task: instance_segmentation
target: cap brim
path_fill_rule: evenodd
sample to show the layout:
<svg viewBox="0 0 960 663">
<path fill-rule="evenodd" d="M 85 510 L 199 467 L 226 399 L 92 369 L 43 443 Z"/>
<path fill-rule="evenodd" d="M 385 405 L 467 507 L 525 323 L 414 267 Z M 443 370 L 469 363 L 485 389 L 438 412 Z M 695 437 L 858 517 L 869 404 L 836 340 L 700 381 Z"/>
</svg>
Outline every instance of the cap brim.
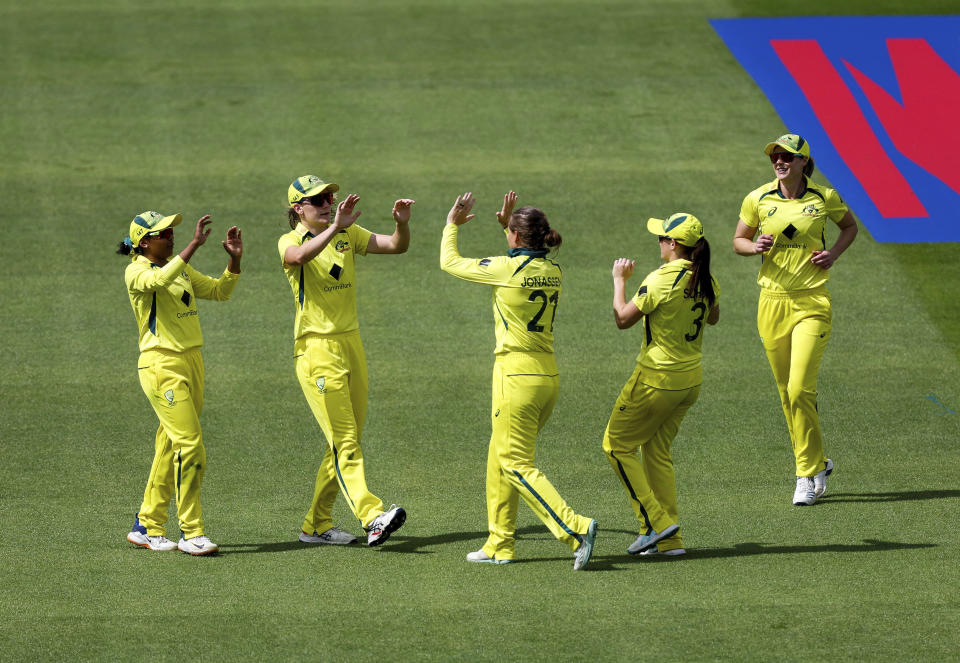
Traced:
<svg viewBox="0 0 960 663">
<path fill-rule="evenodd" d="M 781 148 L 785 151 L 803 156 L 802 152 L 793 149 L 787 146 L 777 142 L 768 143 L 764 149 L 765 154 L 769 156 L 777 147 Z"/>
<path fill-rule="evenodd" d="M 664 236 L 663 227 L 665 221 L 662 219 L 653 218 L 649 218 L 647 222 L 647 227 L 648 231 L 655 235 L 660 236 Z"/>
<path fill-rule="evenodd" d="M 339 191 L 339 186 L 334 183 L 324 183 L 323 185 L 309 189 L 301 197 L 310 197 L 328 191 L 335 192 Z"/>
<path fill-rule="evenodd" d="M 161 222 L 153 230 L 161 230 L 169 227 L 173 227 L 179 225 L 182 221 L 182 214 L 175 214 L 163 218 Z"/>
</svg>

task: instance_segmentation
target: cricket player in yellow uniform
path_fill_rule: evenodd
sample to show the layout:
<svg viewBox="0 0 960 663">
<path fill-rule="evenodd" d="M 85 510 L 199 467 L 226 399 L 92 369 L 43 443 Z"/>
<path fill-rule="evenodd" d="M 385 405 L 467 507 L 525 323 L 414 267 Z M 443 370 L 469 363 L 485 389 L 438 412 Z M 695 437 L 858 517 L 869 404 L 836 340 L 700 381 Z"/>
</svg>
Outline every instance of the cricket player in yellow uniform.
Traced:
<svg viewBox="0 0 960 663">
<path fill-rule="evenodd" d="M 211 232 L 209 215 L 198 219 L 192 240 L 174 257 L 174 228 L 183 220 L 180 214 L 169 216 L 150 211 L 136 216 L 130 225 L 129 235 L 120 245 L 117 253 L 133 256 L 125 271 L 125 281 L 139 330 L 139 350 L 138 372 L 141 386 L 160 422 L 155 439 L 155 453 L 142 504 L 127 540 L 138 546 L 157 551 L 177 550 L 194 555 L 206 555 L 218 552 L 218 546 L 205 535 L 201 509 L 201 487 L 206 469 L 206 456 L 199 419 L 203 407 L 204 367 L 201 352 L 203 343 L 196 298 L 224 301 L 230 298 L 238 279 L 243 248 L 240 230 L 235 226 L 228 229 L 223 246 L 229 257 L 228 266 L 218 278 L 210 278 L 187 264 Z M 176 544 L 165 537 L 165 524 L 171 496 L 175 496 L 181 538 Z"/>
<path fill-rule="evenodd" d="M 310 174 L 296 179 L 288 189 L 288 219 L 292 230 L 281 237 L 278 243 L 283 269 L 292 290 L 295 310 L 294 351 L 296 374 L 305 397 L 326 438 L 328 447 L 317 474 L 312 504 L 301 527 L 300 541 L 307 543 L 346 545 L 356 541 L 354 536 L 333 526 L 332 509 L 338 490 L 342 492 L 350 508 L 366 532 L 369 546 L 379 546 L 406 521 L 406 511 L 395 505 L 386 510 L 381 500 L 367 489 L 361 440 L 366 415 L 368 388 L 366 359 L 360 337 L 356 303 L 355 255 L 405 253 L 409 244 L 410 199 L 396 200 L 392 211 L 396 225 L 393 235 L 376 234 L 354 223 L 361 213 L 355 207 L 360 198 L 352 193 L 337 206 L 334 220 L 330 219 L 338 186 Z"/>
<path fill-rule="evenodd" d="M 632 375 L 618 397 L 605 430 L 602 446 L 606 456 L 626 490 L 636 517 L 642 524 L 641 533 L 627 549 L 630 554 L 650 554 L 681 555 L 686 553 L 679 531 L 676 485 L 671 446 L 686 413 L 698 398 L 702 381 L 701 355 L 704 329 L 719 321 L 719 287 L 710 272 L 710 251 L 700 220 L 688 213 L 677 213 L 665 220 L 652 218 L 647 221 L 647 230 L 658 236 L 661 258 L 665 264 L 649 274 L 631 299 L 626 299 L 626 282 L 634 271 L 634 261 L 622 258 L 615 261 L 613 271 L 615 320 L 619 328 L 626 329 L 643 320 L 645 340 Z"/>
<path fill-rule="evenodd" d="M 734 241 L 734 251 L 743 256 L 762 255 L 758 280 L 761 290 L 758 307 L 758 328 L 778 389 L 795 457 L 796 485 L 792 503 L 799 506 L 811 505 L 826 492 L 826 477 L 833 471 L 833 462 L 825 456 L 817 406 L 817 381 L 820 362 L 830 336 L 832 325 L 832 307 L 828 289 L 829 269 L 854 240 L 858 231 L 856 220 L 835 190 L 815 184 L 810 180 L 814 167 L 809 144 L 799 135 L 787 134 L 766 145 L 765 152 L 770 158 L 776 178 L 749 193 L 743 201 Z M 827 249 L 825 227 L 828 219 L 837 225 L 840 232 L 834 245 Z"/>
<path fill-rule="evenodd" d="M 553 328 L 562 288 L 562 273 L 558 265 L 546 257 L 550 247 L 560 246 L 561 236 L 551 228 L 543 211 L 527 206 L 513 212 L 517 197 L 513 191 L 506 194 L 498 219 L 505 230 L 509 248 L 508 255 L 474 260 L 460 256 L 457 243 L 459 226 L 472 219 L 473 194 L 460 195 L 448 215 L 441 242 L 441 269 L 462 279 L 492 286 L 496 339 L 492 405 L 492 432 L 488 454 L 486 489 L 489 536 L 482 549 L 467 554 L 467 561 L 500 564 L 512 562 L 515 556 L 515 527 L 520 496 L 556 537 L 575 553 L 574 570 L 580 570 L 589 562 L 597 531 L 597 521 L 575 514 L 543 474 L 533 464 L 536 439 L 551 414 L 559 393 L 559 376 L 553 352 Z"/>
</svg>

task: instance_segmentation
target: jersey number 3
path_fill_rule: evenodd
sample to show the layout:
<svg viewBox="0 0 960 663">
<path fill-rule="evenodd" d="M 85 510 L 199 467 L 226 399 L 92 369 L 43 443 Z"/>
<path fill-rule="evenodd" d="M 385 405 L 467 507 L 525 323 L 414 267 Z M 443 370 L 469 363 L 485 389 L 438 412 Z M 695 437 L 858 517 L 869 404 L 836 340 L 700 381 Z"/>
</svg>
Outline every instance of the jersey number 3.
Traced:
<svg viewBox="0 0 960 663">
<path fill-rule="evenodd" d="M 703 328 L 703 321 L 706 311 L 706 305 L 702 302 L 696 302 L 690 310 L 695 312 L 699 311 L 699 316 L 692 322 L 696 327 L 692 334 L 685 334 L 685 339 L 691 342 L 697 339 L 701 333 Z"/>
<path fill-rule="evenodd" d="M 548 302 L 553 304 L 553 309 L 551 319 L 550 331 L 552 334 L 556 310 L 560 294 L 556 291 L 548 298 L 547 294 L 541 290 L 535 290 L 528 296 L 528 301 L 534 303 L 541 300 L 541 307 L 527 325 L 527 330 L 533 332 L 544 332 L 544 326 L 539 324 L 540 320 L 546 309 Z"/>
</svg>

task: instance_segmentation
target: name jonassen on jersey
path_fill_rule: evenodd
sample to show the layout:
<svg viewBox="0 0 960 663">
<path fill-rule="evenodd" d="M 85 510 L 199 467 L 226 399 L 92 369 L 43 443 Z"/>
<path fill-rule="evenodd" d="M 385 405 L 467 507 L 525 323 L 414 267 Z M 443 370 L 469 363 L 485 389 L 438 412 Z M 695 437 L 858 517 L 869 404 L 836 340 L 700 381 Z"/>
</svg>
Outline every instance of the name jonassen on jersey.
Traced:
<svg viewBox="0 0 960 663">
<path fill-rule="evenodd" d="M 540 276 L 531 276 L 527 277 L 524 277 L 521 286 L 527 288 L 560 287 L 562 281 L 561 277 L 553 276 L 546 277 Z"/>
</svg>

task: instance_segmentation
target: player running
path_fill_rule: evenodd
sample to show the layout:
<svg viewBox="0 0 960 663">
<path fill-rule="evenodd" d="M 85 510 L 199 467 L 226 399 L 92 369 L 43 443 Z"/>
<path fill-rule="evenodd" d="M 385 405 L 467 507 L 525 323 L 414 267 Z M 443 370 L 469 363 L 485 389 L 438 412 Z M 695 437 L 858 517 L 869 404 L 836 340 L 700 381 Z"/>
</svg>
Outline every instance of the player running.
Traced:
<svg viewBox="0 0 960 663">
<path fill-rule="evenodd" d="M 192 240 L 174 258 L 174 227 L 181 223 L 181 214 L 168 216 L 149 210 L 136 216 L 129 226 L 129 236 L 120 243 L 117 253 L 133 256 L 125 271 L 125 282 L 138 326 L 140 355 L 137 366 L 140 384 L 160 422 L 155 438 L 155 453 L 141 506 L 127 540 L 136 545 L 156 551 L 178 550 L 193 555 L 208 555 L 218 552 L 218 546 L 205 535 L 201 509 L 201 487 L 206 469 L 206 456 L 199 419 L 203 405 L 204 367 L 201 351 L 203 343 L 196 298 L 225 301 L 230 298 L 238 279 L 243 248 L 240 230 L 235 225 L 229 229 L 222 244 L 229 257 L 227 268 L 218 278 L 211 278 L 197 271 L 188 264 L 197 249 L 205 243 L 211 231 L 209 215 L 198 219 Z M 164 536 L 169 503 L 174 494 L 182 537 L 175 544 Z"/>
<path fill-rule="evenodd" d="M 625 294 L 626 282 L 634 271 L 634 261 L 623 258 L 615 260 L 612 272 L 614 289 L 613 304 L 615 321 L 619 329 L 627 329 L 644 319 L 645 343 L 632 374 L 617 399 L 605 430 L 602 447 L 615 472 L 625 487 L 635 514 L 642 525 L 641 533 L 627 549 L 630 554 L 682 555 L 686 552 L 679 532 L 676 487 L 671 445 L 688 410 L 697 401 L 702 381 L 701 352 L 704 328 L 719 321 L 719 287 L 710 272 L 710 249 L 700 221 L 691 214 L 677 213 L 665 220 L 649 218 L 647 229 L 659 238 L 660 258 L 666 263 L 646 276 L 635 295 L 628 301 Z"/>
<path fill-rule="evenodd" d="M 407 519 L 404 509 L 395 505 L 386 510 L 381 500 L 367 489 L 361 440 L 367 410 L 368 380 L 366 360 L 358 329 L 356 301 L 355 255 L 405 253 L 410 243 L 409 223 L 413 199 L 397 199 L 392 212 L 396 225 L 392 235 L 376 234 L 354 223 L 361 213 L 355 206 L 360 198 L 353 193 L 337 205 L 334 221 L 330 221 L 338 185 L 308 174 L 296 179 L 288 189 L 288 220 L 292 230 L 281 237 L 278 243 L 283 269 L 291 287 L 295 309 L 294 352 L 296 374 L 305 397 L 326 438 L 328 447 L 317 474 L 312 504 L 302 525 L 299 540 L 306 543 L 344 545 L 356 542 L 356 537 L 334 526 L 331 512 L 339 488 L 367 535 L 368 546 L 382 545 Z"/>
<path fill-rule="evenodd" d="M 792 504 L 799 506 L 812 505 L 826 492 L 826 476 L 832 472 L 834 463 L 825 456 L 817 406 L 817 382 L 819 366 L 832 328 L 832 305 L 826 285 L 830 268 L 855 239 L 858 229 L 855 219 L 835 190 L 812 183 L 810 177 L 815 169 L 809 145 L 800 135 L 787 134 L 766 145 L 765 150 L 773 166 L 775 179 L 749 193 L 743 201 L 733 243 L 735 252 L 745 256 L 762 255 L 758 281 L 761 288 L 757 318 L 758 330 L 777 385 L 795 457 L 796 483 Z M 826 248 L 825 227 L 828 218 L 841 230 L 832 248 Z"/>
<path fill-rule="evenodd" d="M 553 410 L 559 391 L 559 378 L 553 350 L 553 327 L 562 287 L 561 267 L 546 257 L 550 247 L 560 246 L 562 239 L 541 210 L 528 206 L 513 211 L 518 196 L 510 190 L 497 217 L 504 228 L 509 249 L 506 256 L 475 259 L 460 257 L 457 243 L 459 227 L 472 219 L 473 193 L 460 195 L 448 214 L 441 242 L 441 269 L 464 280 L 493 286 L 493 306 L 496 340 L 491 418 L 492 430 L 488 453 L 486 490 L 489 536 L 482 548 L 466 555 L 469 562 L 504 564 L 514 561 L 516 518 L 520 496 L 559 540 L 575 552 L 574 570 L 580 570 L 589 562 L 597 533 L 597 521 L 576 514 L 533 463 L 537 437 Z"/>
</svg>

